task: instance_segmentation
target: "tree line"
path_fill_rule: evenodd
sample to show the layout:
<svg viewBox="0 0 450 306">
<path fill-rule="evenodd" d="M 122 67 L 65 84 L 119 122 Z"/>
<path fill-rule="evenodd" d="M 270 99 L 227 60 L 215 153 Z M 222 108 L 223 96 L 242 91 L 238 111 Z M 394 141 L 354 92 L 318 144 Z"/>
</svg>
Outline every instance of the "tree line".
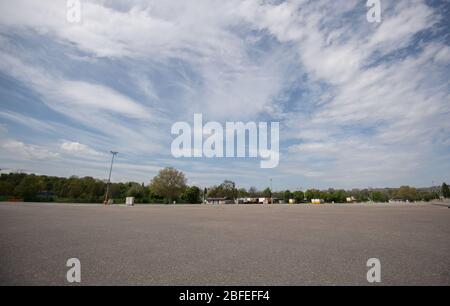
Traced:
<svg viewBox="0 0 450 306">
<path fill-rule="evenodd" d="M 355 189 L 349 190 L 337 189 L 317 190 L 319 189 L 298 190 L 292 191 L 288 190 L 272 192 L 270 188 L 259 190 L 254 187 L 248 188 L 238 188 L 233 181 L 226 180 L 221 184 L 202 189 L 197 186 L 188 186 L 185 174 L 171 167 L 160 170 L 148 185 L 136 182 L 118 183 L 111 183 L 109 187 L 109 198 L 118 203 L 123 203 L 126 197 L 134 197 L 137 203 L 201 203 L 204 198 L 226 198 L 233 199 L 250 197 L 251 198 L 266 197 L 276 198 L 287 202 L 292 198 L 298 203 L 309 202 L 313 199 L 322 199 L 326 202 L 343 203 L 347 202 L 347 198 L 351 197 L 358 202 L 386 202 L 393 198 L 405 201 L 429 201 L 441 197 L 450 198 L 449 186 L 443 182 L 442 188 L 426 188 L 418 189 L 413 187 L 405 186 L 398 188 L 372 189 Z M 10 173 L 0 175 L 0 200 L 5 201 L 9 200 L 71 202 L 102 203 L 105 197 L 107 182 L 90 177 L 81 178 L 74 176 L 68 178 L 42 175 L 19 173 Z"/>
<path fill-rule="evenodd" d="M 221 185 L 214 186 L 209 189 L 208 196 L 216 197 L 239 198 L 247 197 L 251 198 L 266 197 L 264 198 L 272 197 L 287 202 L 292 198 L 296 203 L 309 202 L 313 199 L 321 199 L 328 203 L 346 203 L 348 198 L 352 198 L 357 202 L 387 202 L 393 199 L 412 202 L 417 201 L 429 201 L 439 199 L 442 194 L 446 198 L 450 198 L 450 194 L 448 185 L 444 183 L 440 189 L 432 188 L 423 188 L 419 189 L 407 186 L 402 186 L 398 188 L 368 189 L 357 189 L 347 190 L 330 188 L 326 190 L 310 189 L 304 191 L 300 190 L 292 191 L 289 190 L 272 192 L 269 187 L 259 192 L 254 186 L 248 189 L 242 188 L 236 189 L 232 181 L 225 181 Z"/>
<path fill-rule="evenodd" d="M 42 175 L 19 173 L 10 173 L 0 175 L 0 201 L 20 200 L 27 201 L 45 202 L 90 203 L 103 203 L 105 197 L 107 182 L 90 177 L 85 177 L 81 178 L 74 176 L 68 178 Z M 126 197 L 135 197 L 136 203 L 168 203 L 173 200 L 168 196 L 155 181 L 155 184 L 146 185 L 143 183 L 132 182 L 122 183 L 111 183 L 109 187 L 109 198 L 114 200 L 115 203 L 123 203 Z M 175 200 L 179 203 L 201 203 L 201 189 L 195 186 L 188 186 L 184 179 L 182 188 L 176 190 L 177 194 Z M 169 184 L 170 189 L 175 186 Z"/>
</svg>

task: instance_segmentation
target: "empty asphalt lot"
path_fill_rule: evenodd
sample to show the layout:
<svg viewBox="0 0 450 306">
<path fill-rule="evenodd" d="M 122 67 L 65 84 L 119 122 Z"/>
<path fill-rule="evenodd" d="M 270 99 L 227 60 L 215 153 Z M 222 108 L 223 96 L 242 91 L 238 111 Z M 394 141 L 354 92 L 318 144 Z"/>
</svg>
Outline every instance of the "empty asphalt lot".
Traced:
<svg viewBox="0 0 450 306">
<path fill-rule="evenodd" d="M 73 257 L 80 259 L 82 284 L 87 285 L 322 285 L 366 285 L 367 260 L 374 257 L 381 260 L 382 285 L 450 285 L 450 208 L 430 204 L 410 205 L 251 205 L 210 206 L 198 205 L 174 206 L 152 205 L 131 207 L 78 204 L 1 203 L 0 208 L 0 285 L 66 285 L 66 260 Z"/>
</svg>

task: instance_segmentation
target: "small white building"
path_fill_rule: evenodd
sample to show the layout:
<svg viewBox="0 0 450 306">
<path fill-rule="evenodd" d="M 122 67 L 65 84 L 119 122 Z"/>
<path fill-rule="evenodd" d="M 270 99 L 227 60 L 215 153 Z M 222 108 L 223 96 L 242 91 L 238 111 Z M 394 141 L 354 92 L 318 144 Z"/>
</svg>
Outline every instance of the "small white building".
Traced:
<svg viewBox="0 0 450 306">
<path fill-rule="evenodd" d="M 219 198 L 207 198 L 206 201 L 207 204 L 234 204 L 234 201 L 231 199 L 226 197 L 223 197 Z"/>
<path fill-rule="evenodd" d="M 128 206 L 133 206 L 135 201 L 135 198 L 133 197 L 126 197 L 126 202 L 124 203 Z"/>
<path fill-rule="evenodd" d="M 356 201 L 355 197 L 351 196 L 352 197 L 347 197 L 346 200 L 347 203 L 352 203 L 356 202 Z"/>
<path fill-rule="evenodd" d="M 401 199 L 395 198 L 392 199 L 391 200 L 390 198 L 389 203 L 410 203 L 408 202 L 410 201 Z"/>
</svg>

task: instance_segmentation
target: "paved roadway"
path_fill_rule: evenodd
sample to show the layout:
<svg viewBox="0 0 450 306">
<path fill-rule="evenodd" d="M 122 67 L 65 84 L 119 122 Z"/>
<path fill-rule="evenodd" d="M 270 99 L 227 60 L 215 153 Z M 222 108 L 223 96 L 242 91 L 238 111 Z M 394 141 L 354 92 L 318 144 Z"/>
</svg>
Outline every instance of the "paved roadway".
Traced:
<svg viewBox="0 0 450 306">
<path fill-rule="evenodd" d="M 129 207 L 119 206 L 104 207 L 92 204 L 72 204 L 4 203 L 0 206 L 0 285 L 66 285 L 67 258 L 80 258 L 82 284 L 87 285 L 335 285 L 366 285 L 367 259 L 374 257 L 381 260 L 382 285 L 450 285 L 450 210 L 445 206 L 427 204 L 413 205 L 285 205 L 173 206 L 153 205 Z"/>
</svg>

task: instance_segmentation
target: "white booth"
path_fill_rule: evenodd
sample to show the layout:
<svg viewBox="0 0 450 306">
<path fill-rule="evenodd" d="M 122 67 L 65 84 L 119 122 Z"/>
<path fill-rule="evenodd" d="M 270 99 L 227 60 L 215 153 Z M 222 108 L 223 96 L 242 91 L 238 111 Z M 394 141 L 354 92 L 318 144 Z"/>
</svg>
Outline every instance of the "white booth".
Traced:
<svg viewBox="0 0 450 306">
<path fill-rule="evenodd" d="M 133 206 L 134 204 L 134 202 L 135 198 L 133 197 L 126 197 L 126 202 L 124 203 L 128 206 Z"/>
</svg>

